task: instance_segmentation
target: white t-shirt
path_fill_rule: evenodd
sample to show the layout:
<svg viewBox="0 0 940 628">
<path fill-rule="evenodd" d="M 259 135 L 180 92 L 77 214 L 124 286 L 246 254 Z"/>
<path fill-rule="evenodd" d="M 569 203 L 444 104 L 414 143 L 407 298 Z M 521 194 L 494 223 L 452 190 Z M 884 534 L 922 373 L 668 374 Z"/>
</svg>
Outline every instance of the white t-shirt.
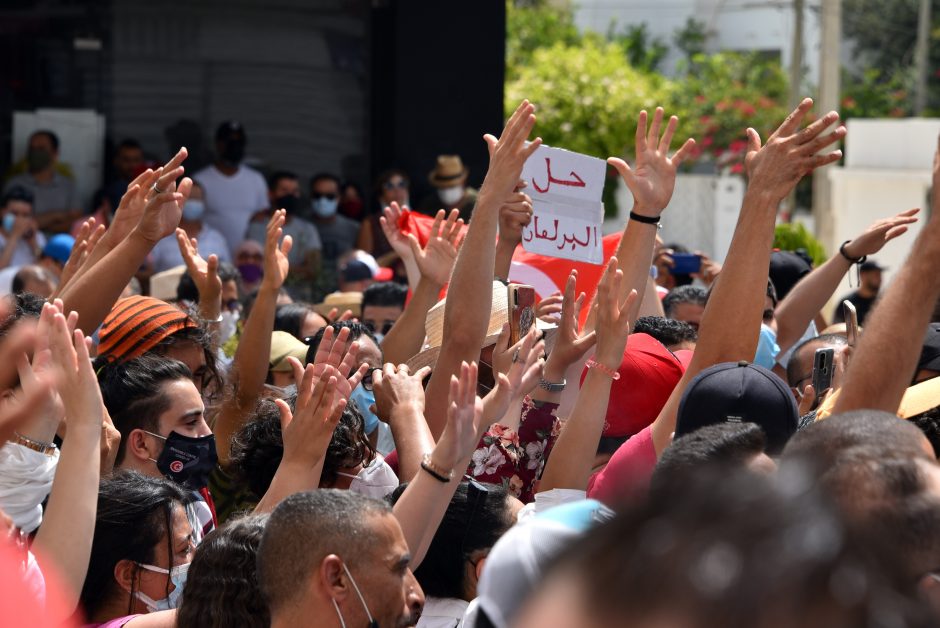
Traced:
<svg viewBox="0 0 940 628">
<path fill-rule="evenodd" d="M 438 598 L 428 595 L 416 628 L 461 628 L 464 624 L 464 617 L 469 603 L 463 600 L 454 598 Z"/>
<path fill-rule="evenodd" d="M 7 267 L 17 267 L 25 265 L 34 264 L 37 260 L 33 247 L 22 238 L 17 243 L 12 257 Z M 36 237 L 36 246 L 40 251 L 45 247 L 46 242 L 46 238 L 41 232 L 37 232 Z M 0 231 L 0 252 L 5 248 L 7 240 L 3 233 Z"/>
<path fill-rule="evenodd" d="M 220 262 L 231 262 L 230 250 L 224 236 L 218 231 L 204 224 L 197 237 L 199 254 L 206 260 L 212 254 L 217 255 Z M 159 272 L 180 266 L 185 263 L 180 252 L 175 233 L 159 241 L 154 247 L 151 254 L 155 272 Z"/>
<path fill-rule="evenodd" d="M 206 213 L 205 222 L 223 235 L 231 252 L 244 240 L 250 218 L 256 212 L 266 209 L 269 204 L 266 182 L 260 173 L 243 165 L 238 170 L 233 176 L 225 176 L 213 164 L 196 173 L 193 178 L 201 185 L 205 194 Z"/>
</svg>

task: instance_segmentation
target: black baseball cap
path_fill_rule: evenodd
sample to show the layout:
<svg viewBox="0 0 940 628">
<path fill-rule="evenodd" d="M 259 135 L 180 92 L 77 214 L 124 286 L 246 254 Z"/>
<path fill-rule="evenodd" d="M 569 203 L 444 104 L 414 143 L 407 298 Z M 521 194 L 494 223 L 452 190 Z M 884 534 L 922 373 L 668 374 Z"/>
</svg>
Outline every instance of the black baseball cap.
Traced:
<svg viewBox="0 0 940 628">
<path fill-rule="evenodd" d="M 769 276 L 777 292 L 778 299 L 783 300 L 794 286 L 806 275 L 811 272 L 812 267 L 806 256 L 798 252 L 786 251 L 775 251 L 771 253 L 770 262 Z"/>
<path fill-rule="evenodd" d="M 940 371 L 940 323 L 931 323 L 928 327 L 926 335 L 923 343 L 922 350 L 917 366 L 918 370 L 923 370 Z"/>
<path fill-rule="evenodd" d="M 241 139 L 243 141 L 247 140 L 243 125 L 239 121 L 233 120 L 229 120 L 220 124 L 216 131 L 215 138 L 217 141 L 221 141 L 233 138 Z"/>
<path fill-rule="evenodd" d="M 347 282 L 359 281 L 374 278 L 372 271 L 367 264 L 357 259 L 353 259 L 340 269 L 342 279 Z"/>
<path fill-rule="evenodd" d="M 880 265 L 874 260 L 867 260 L 860 265 L 859 270 L 860 272 L 873 271 L 875 270 L 880 271 L 884 271 L 888 269 Z"/>
<path fill-rule="evenodd" d="M 706 426 L 725 422 L 754 423 L 760 426 L 765 434 L 767 443 L 766 452 L 772 455 L 780 453 L 789 439 L 797 430 L 799 418 L 798 411 L 793 395 L 785 383 L 770 371 L 758 365 L 742 361 L 717 364 L 702 371 L 690 383 L 684 393 L 680 402 L 675 433 L 676 438 Z"/>
</svg>

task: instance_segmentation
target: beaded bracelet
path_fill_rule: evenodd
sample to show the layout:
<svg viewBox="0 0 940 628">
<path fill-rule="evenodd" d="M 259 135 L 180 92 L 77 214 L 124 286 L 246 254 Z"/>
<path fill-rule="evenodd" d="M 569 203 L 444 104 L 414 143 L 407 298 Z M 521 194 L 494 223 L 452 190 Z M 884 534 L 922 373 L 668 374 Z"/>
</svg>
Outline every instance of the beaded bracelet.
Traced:
<svg viewBox="0 0 940 628">
<path fill-rule="evenodd" d="M 588 369 L 594 368 L 616 381 L 620 379 L 620 373 L 598 362 L 592 357 L 587 361 L 586 366 Z"/>
</svg>

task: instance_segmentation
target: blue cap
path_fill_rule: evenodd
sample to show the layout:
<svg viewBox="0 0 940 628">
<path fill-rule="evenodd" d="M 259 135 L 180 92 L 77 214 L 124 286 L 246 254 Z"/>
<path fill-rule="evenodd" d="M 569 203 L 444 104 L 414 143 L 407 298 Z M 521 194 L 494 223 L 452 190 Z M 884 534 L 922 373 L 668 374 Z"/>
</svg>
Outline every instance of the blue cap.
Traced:
<svg viewBox="0 0 940 628">
<path fill-rule="evenodd" d="M 71 235 L 65 234 L 57 234 L 49 239 L 42 251 L 42 255 L 53 259 L 63 264 L 67 262 L 75 242 L 75 240 Z"/>
</svg>

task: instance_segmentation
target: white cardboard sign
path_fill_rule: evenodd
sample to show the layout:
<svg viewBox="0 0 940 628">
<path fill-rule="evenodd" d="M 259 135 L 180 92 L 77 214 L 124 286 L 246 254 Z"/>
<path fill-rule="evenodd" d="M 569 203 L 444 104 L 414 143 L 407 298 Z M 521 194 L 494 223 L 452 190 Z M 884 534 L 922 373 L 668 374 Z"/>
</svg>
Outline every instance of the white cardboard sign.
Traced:
<svg viewBox="0 0 940 628">
<path fill-rule="evenodd" d="M 528 251 L 543 255 L 596 264 L 603 264 L 602 226 L 604 210 L 601 200 L 606 172 L 606 161 L 562 149 L 542 145 L 532 154 L 523 167 L 522 178 L 528 183 L 524 191 L 533 199 L 533 218 L 523 230 L 523 247 Z"/>
</svg>

